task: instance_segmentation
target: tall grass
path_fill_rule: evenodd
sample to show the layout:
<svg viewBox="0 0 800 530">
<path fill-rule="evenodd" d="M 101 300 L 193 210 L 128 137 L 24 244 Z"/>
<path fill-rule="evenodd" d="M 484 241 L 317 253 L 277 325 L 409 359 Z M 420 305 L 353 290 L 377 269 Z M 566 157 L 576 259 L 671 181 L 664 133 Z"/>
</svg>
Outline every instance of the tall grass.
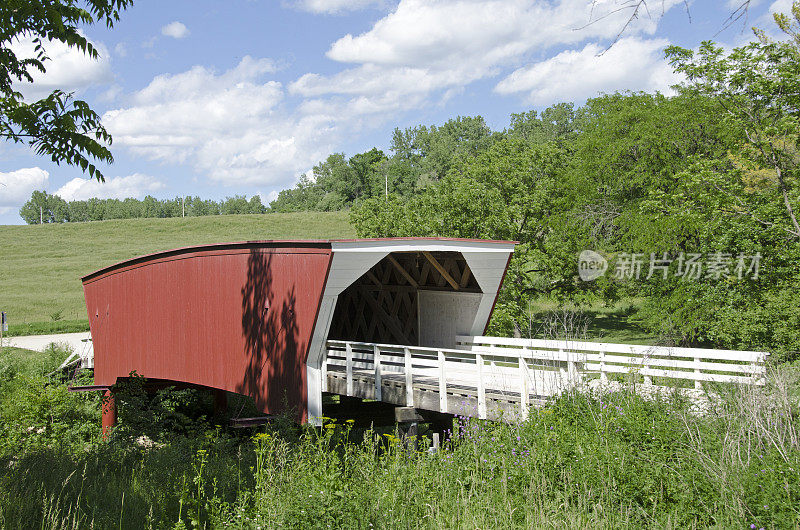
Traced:
<svg viewBox="0 0 800 530">
<path fill-rule="evenodd" d="M 355 430 L 351 422 L 327 423 L 323 429 L 299 428 L 286 421 L 254 435 L 211 427 L 151 433 L 155 443 L 141 444 L 123 428 L 107 443 L 75 437 L 74 443 L 57 444 L 43 432 L 41 443 L 4 448 L 0 464 L 0 525 L 4 528 L 192 528 L 708 528 L 796 528 L 800 523 L 800 456 L 797 401 L 790 394 L 796 386 L 797 373 L 784 369 L 771 372 L 766 392 L 750 387 L 730 388 L 714 414 L 698 416 L 679 398 L 648 402 L 626 391 L 594 396 L 571 393 L 536 412 L 523 424 L 510 425 L 458 418 L 440 451 L 428 452 L 426 438 L 417 450 L 409 449 L 395 433 Z"/>
</svg>

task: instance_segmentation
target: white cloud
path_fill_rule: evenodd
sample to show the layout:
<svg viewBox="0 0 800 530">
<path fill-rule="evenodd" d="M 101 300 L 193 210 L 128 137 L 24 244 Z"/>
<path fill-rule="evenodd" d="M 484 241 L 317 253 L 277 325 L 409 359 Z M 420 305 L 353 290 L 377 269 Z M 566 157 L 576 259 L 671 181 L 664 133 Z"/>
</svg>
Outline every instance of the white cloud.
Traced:
<svg viewBox="0 0 800 530">
<path fill-rule="evenodd" d="M 98 96 L 98 100 L 108 103 L 110 103 L 117 99 L 122 93 L 122 87 L 117 84 L 113 84 L 106 90 Z"/>
<path fill-rule="evenodd" d="M 34 68 L 29 69 L 33 79 L 33 83 L 23 82 L 14 83 L 14 88 L 21 92 L 27 100 L 37 100 L 47 96 L 55 89 L 60 89 L 66 92 L 79 91 L 98 84 L 104 84 L 112 80 L 112 76 L 109 59 L 109 52 L 102 43 L 92 43 L 100 55 L 96 61 L 76 48 L 67 46 L 59 41 L 51 41 L 44 45 L 49 60 L 44 63 L 47 73 L 42 73 Z M 30 37 L 26 37 L 12 44 L 11 49 L 19 59 L 35 57 L 34 43 Z"/>
<path fill-rule="evenodd" d="M 184 38 L 190 34 L 190 32 L 186 26 L 182 23 L 178 21 L 174 21 L 166 25 L 161 28 L 161 32 L 163 35 L 171 37 L 176 39 L 180 39 Z"/>
<path fill-rule="evenodd" d="M 9 172 L 0 172 L 0 214 L 8 213 L 15 211 L 27 201 L 35 190 L 46 190 L 50 173 L 38 167 L 32 168 L 25 168 Z"/>
<path fill-rule="evenodd" d="M 259 191 L 257 194 L 260 198 L 263 205 L 268 205 L 272 202 L 278 198 L 279 192 L 275 190 L 273 190 L 266 194 Z"/>
<path fill-rule="evenodd" d="M 669 42 L 663 39 L 645 40 L 637 38 L 624 38 L 600 56 L 604 49 L 596 44 L 589 44 L 579 51 L 570 50 L 562 52 L 547 60 L 518 69 L 497 84 L 495 91 L 501 94 L 523 93 L 532 105 L 545 105 L 557 100 L 572 101 L 581 101 L 600 92 L 612 92 L 620 89 L 668 92 L 680 79 L 663 58 L 662 50 Z"/>
<path fill-rule="evenodd" d="M 405 105 L 396 103 L 409 95 L 423 97 L 439 91 L 456 90 L 474 81 L 495 76 L 508 67 L 519 67 L 532 55 L 541 53 L 556 46 L 575 44 L 589 40 L 610 42 L 624 26 L 632 12 L 624 7 L 631 4 L 622 0 L 588 2 L 584 0 L 562 0 L 553 4 L 529 0 L 401 0 L 396 9 L 377 22 L 370 30 L 360 35 L 346 35 L 332 44 L 327 54 L 330 59 L 357 65 L 333 75 L 306 74 L 290 85 L 290 92 L 308 97 L 318 97 L 328 94 L 344 94 L 364 98 L 363 108 L 386 109 Z M 626 35 L 634 36 L 654 33 L 661 13 L 660 9 L 653 17 L 639 16 L 626 30 Z M 667 0 L 662 4 L 665 11 L 682 2 L 678 0 Z M 387 105 L 391 99 L 396 105 Z"/>
<path fill-rule="evenodd" d="M 153 176 L 136 173 L 128 176 L 120 176 L 107 179 L 104 183 L 96 180 L 77 177 L 68 182 L 54 193 L 67 201 L 82 200 L 93 198 L 107 199 L 111 198 L 122 199 L 130 197 L 140 198 L 147 194 L 163 189 L 165 185 Z"/>
<path fill-rule="evenodd" d="M 300 170 L 311 166 L 330 151 L 333 116 L 323 113 L 307 113 L 287 114 L 283 108 L 284 90 L 280 83 L 262 78 L 276 69 L 271 60 L 246 57 L 235 68 L 220 74 L 199 65 L 181 74 L 157 76 L 149 85 L 132 96 L 130 106 L 106 112 L 102 120 L 115 138 L 115 145 L 125 145 L 136 154 L 171 163 L 189 163 L 215 181 L 242 184 L 285 184 Z"/>
<path fill-rule="evenodd" d="M 373 5 L 382 5 L 384 0 L 300 0 L 295 4 L 300 9 L 317 14 L 336 14 L 345 11 L 351 11 L 360 10 Z"/>
</svg>

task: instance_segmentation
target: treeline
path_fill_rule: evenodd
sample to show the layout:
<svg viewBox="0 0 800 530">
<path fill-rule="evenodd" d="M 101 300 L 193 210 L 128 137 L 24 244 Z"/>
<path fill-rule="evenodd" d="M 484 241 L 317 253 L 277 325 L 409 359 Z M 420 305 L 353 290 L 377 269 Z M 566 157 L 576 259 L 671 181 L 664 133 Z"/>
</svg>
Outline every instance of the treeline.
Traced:
<svg viewBox="0 0 800 530">
<path fill-rule="evenodd" d="M 671 46 L 666 52 L 671 65 L 688 79 L 672 97 L 645 93 L 617 93 L 589 99 L 581 108 L 561 103 L 544 111 L 514 114 L 507 129 L 493 132 L 480 117 L 456 118 L 439 127 L 416 127 L 394 131 L 388 154 L 376 149 L 350 157 L 337 153 L 315 167 L 312 178 L 301 179 L 294 189 L 283 191 L 271 207 L 275 211 L 351 209 L 351 219 L 361 237 L 438 236 L 519 240 L 489 332 L 535 336 L 537 324 L 530 307 L 543 297 L 573 306 L 631 300 L 635 309 L 628 318 L 660 337 L 663 343 L 771 350 L 774 358 L 791 358 L 800 350 L 800 104 L 800 39 L 775 42 L 764 38 L 728 53 L 708 41 L 696 52 Z M 583 279 L 578 261 L 583 252 L 608 269 L 598 278 Z M 781 19 L 783 29 L 795 36 L 798 20 Z"/>
<path fill-rule="evenodd" d="M 20 216 L 29 224 L 96 221 L 114 219 L 153 218 L 241 214 L 262 214 L 267 212 L 268 208 L 262 204 L 260 196 L 255 195 L 249 199 L 243 196 L 229 197 L 221 201 L 205 200 L 195 197 L 188 197 L 160 200 L 148 195 L 142 200 L 132 198 L 120 199 L 99 199 L 95 198 L 79 201 L 67 201 L 56 195 L 52 195 L 42 191 L 34 191 L 30 199 L 20 208 Z"/>
</svg>

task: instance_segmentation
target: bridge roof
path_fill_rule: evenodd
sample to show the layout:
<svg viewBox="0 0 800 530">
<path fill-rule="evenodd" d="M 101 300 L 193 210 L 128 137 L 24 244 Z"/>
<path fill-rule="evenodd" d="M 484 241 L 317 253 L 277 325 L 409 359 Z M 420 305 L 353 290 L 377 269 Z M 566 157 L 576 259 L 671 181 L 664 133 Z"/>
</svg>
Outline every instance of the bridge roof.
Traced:
<svg viewBox="0 0 800 530">
<path fill-rule="evenodd" d="M 388 238 L 281 240 L 254 240 L 194 245 L 156 252 L 130 258 L 102 268 L 86 275 L 81 278 L 84 283 L 94 280 L 106 274 L 164 258 L 168 259 L 194 253 L 204 253 L 217 250 L 226 251 L 259 248 L 273 248 L 301 252 L 311 249 L 330 249 L 334 251 L 381 251 L 447 250 L 456 251 L 468 250 L 475 251 L 488 251 L 497 250 L 509 252 L 517 242 L 513 241 L 439 237 L 398 237 Z"/>
</svg>

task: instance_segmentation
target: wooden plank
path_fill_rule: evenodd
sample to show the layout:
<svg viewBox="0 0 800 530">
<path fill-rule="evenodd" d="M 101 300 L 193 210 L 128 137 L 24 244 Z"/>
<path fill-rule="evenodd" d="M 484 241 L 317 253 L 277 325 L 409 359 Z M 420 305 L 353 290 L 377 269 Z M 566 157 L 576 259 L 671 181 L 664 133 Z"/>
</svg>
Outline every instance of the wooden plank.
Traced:
<svg viewBox="0 0 800 530">
<path fill-rule="evenodd" d="M 461 276 L 459 284 L 462 289 L 467 287 L 471 275 L 471 271 L 468 265 L 464 259 L 464 267 Z"/>
<path fill-rule="evenodd" d="M 420 287 L 417 282 L 393 256 L 390 253 L 387 257 L 387 259 L 408 282 L 411 285 L 416 288 Z"/>
<path fill-rule="evenodd" d="M 347 388 L 347 396 L 353 396 L 353 351 L 351 346 L 348 342 L 346 345 L 346 366 Z"/>
<path fill-rule="evenodd" d="M 412 358 L 410 348 L 404 348 L 404 365 L 406 392 L 406 405 L 409 407 L 414 407 L 414 402 L 412 364 Z"/>
<path fill-rule="evenodd" d="M 322 392 L 328 392 L 327 383 L 327 352 L 324 352 L 325 357 L 322 362 L 321 368 L 322 388 L 321 387 Z"/>
<path fill-rule="evenodd" d="M 445 413 L 447 412 L 447 390 L 445 370 L 445 354 L 442 350 L 438 351 L 439 371 L 439 386 L 440 408 L 440 412 Z"/>
<path fill-rule="evenodd" d="M 378 402 L 382 399 L 382 388 L 381 357 L 381 353 L 380 348 L 376 345 L 374 348 L 374 366 L 375 388 L 375 398 Z"/>
<path fill-rule="evenodd" d="M 627 366 L 607 365 L 604 370 L 609 373 L 616 373 L 627 374 L 632 371 L 641 375 L 645 375 L 653 377 L 667 377 L 667 378 L 728 383 L 759 384 L 758 379 L 760 378 L 736 375 L 716 374 L 688 372 L 664 370 L 660 369 L 646 368 L 639 369 Z M 593 363 L 586 363 L 586 370 L 599 370 L 599 364 Z"/>
<path fill-rule="evenodd" d="M 461 287 L 459 285 L 445 269 L 428 250 L 422 252 L 423 255 L 451 286 L 454 290 L 458 291 Z"/>
<path fill-rule="evenodd" d="M 430 261 L 425 260 L 420 273 L 419 285 L 427 285 L 428 278 L 431 267 Z"/>
<path fill-rule="evenodd" d="M 585 361 L 590 362 L 600 361 L 604 359 L 606 363 L 610 363 L 625 364 L 635 366 L 663 367 L 674 369 L 698 369 L 709 371 L 716 371 L 740 373 L 753 374 L 762 374 L 766 372 L 766 367 L 762 364 L 741 364 L 721 363 L 701 361 L 693 361 L 677 359 L 664 359 L 648 357 L 635 357 L 615 355 L 602 354 L 587 354 Z"/>
<path fill-rule="evenodd" d="M 230 419 L 230 426 L 233 428 L 243 428 L 264 425 L 271 422 L 278 417 L 274 415 L 269 415 L 267 416 L 256 417 L 246 418 L 234 418 Z"/>
<path fill-rule="evenodd" d="M 695 365 L 694 373 L 696 377 L 697 376 L 701 375 L 702 372 L 700 366 L 700 362 L 701 362 L 699 357 L 695 357 L 694 361 Z M 696 390 L 702 390 L 702 385 L 700 381 L 701 380 L 695 379 L 694 385 Z"/>
<path fill-rule="evenodd" d="M 382 267 L 381 273 L 382 283 L 384 284 L 388 284 L 391 278 L 393 268 L 389 266 L 388 262 L 382 261 L 375 267 Z"/>
<path fill-rule="evenodd" d="M 478 410 L 478 415 L 479 419 L 486 419 L 487 414 L 486 403 L 486 392 L 483 374 L 484 360 L 482 355 L 479 352 L 476 356 L 477 378 L 477 388 Z"/>
<path fill-rule="evenodd" d="M 598 352 L 602 351 L 666 357 L 685 357 L 691 359 L 698 357 L 706 359 L 733 360 L 751 362 L 764 362 L 769 353 L 764 352 L 675 347 L 632 345 L 571 341 L 560 341 L 537 339 L 528 339 L 480 336 L 468 336 L 458 335 L 455 340 L 467 348 L 484 348 L 484 346 L 508 346 L 555 349 Z"/>
<path fill-rule="evenodd" d="M 370 271 L 367 271 L 366 276 L 377 286 L 382 286 L 384 285 L 375 275 L 372 270 L 368 270 Z"/>
</svg>

